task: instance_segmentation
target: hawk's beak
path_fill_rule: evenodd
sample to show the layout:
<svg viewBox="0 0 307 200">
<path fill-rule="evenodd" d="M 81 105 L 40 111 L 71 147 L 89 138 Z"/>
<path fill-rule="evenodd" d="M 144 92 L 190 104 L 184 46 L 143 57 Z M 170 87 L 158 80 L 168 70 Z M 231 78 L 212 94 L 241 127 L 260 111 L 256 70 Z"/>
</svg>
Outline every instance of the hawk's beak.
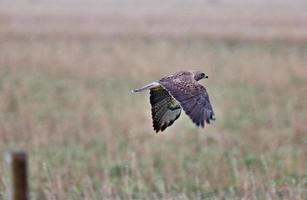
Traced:
<svg viewBox="0 0 307 200">
<path fill-rule="evenodd" d="M 206 78 L 208 79 L 208 76 L 206 74 L 205 77 Z"/>
</svg>

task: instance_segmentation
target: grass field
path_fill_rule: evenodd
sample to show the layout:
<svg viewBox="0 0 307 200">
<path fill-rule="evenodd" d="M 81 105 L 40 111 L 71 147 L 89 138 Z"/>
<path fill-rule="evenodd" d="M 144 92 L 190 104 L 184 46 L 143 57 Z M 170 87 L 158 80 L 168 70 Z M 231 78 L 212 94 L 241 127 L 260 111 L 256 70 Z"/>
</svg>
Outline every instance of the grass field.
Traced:
<svg viewBox="0 0 307 200">
<path fill-rule="evenodd" d="M 4 25 L 0 32 L 0 148 L 2 152 L 8 149 L 24 149 L 30 154 L 30 179 L 32 199 L 46 200 L 63 199 L 244 199 L 307 199 L 307 44 L 306 40 L 245 40 L 230 38 L 209 39 L 201 34 L 184 35 L 127 34 L 111 35 L 85 33 L 77 34 L 52 32 L 31 34 Z M 148 94 L 131 94 L 130 90 L 183 68 L 191 68 L 201 70 L 209 74 L 209 79 L 201 82 L 206 86 L 218 120 L 202 129 L 194 127 L 189 118 L 184 115 L 163 133 L 155 134 L 152 128 Z M 0 187 L 2 196 L 6 187 L 5 171 L 0 167 L 1 182 Z"/>
</svg>

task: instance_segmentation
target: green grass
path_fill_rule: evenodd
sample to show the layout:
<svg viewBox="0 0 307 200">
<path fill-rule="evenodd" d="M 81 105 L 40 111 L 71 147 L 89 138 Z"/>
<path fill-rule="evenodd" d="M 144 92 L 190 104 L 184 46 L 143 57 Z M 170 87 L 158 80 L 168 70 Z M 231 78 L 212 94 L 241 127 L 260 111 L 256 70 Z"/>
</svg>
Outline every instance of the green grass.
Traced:
<svg viewBox="0 0 307 200">
<path fill-rule="evenodd" d="M 87 42 L 92 53 L 82 60 L 78 60 L 83 54 L 81 41 L 75 38 L 68 41 L 47 42 L 50 46 L 32 40 L 21 43 L 14 60 L 6 59 L 5 68 L 0 69 L 0 150 L 13 149 L 26 149 L 30 158 L 30 182 L 32 199 L 99 199 L 103 197 L 130 199 L 166 198 L 175 199 L 239 199 L 247 196 L 248 199 L 265 199 L 269 196 L 274 199 L 304 199 L 306 195 L 307 164 L 306 159 L 306 117 L 305 90 L 306 82 L 302 77 L 307 76 L 306 65 L 306 46 L 294 44 L 288 45 L 272 43 L 234 43 L 230 45 L 228 42 L 184 39 L 178 40 L 153 38 L 149 41 L 140 38 L 109 41 L 104 39 L 92 39 Z M 202 129 L 196 128 L 184 114 L 177 122 L 164 133 L 156 134 L 152 131 L 148 94 L 131 94 L 130 90 L 166 74 L 170 73 L 186 66 L 198 66 L 209 74 L 209 79 L 201 83 L 206 85 L 218 119 L 213 124 Z M 26 43 L 32 43 L 25 57 L 19 58 L 17 53 L 27 47 Z M 10 47 L 19 43 L 10 37 L 5 45 L 11 53 Z M 91 60 L 99 67 L 95 67 L 84 65 Z M 48 48 L 47 55 L 38 53 L 44 47 Z M 1 182 L 1 193 L 7 186 Z M 67 54 L 55 54 L 59 49 Z M 57 68 L 53 68 L 52 62 L 57 63 Z M 6 174 L 0 170 L 2 178 Z M 6 56 L 0 54 L 0 59 Z"/>
</svg>

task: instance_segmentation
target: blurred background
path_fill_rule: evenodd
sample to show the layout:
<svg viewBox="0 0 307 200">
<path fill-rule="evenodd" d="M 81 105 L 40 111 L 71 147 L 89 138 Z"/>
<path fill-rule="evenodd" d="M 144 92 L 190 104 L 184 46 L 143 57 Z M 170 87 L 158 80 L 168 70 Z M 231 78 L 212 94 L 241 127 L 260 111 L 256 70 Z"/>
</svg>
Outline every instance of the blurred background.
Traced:
<svg viewBox="0 0 307 200">
<path fill-rule="evenodd" d="M 196 0 L 184 1 L 122 0 L 22 0 L 16 1 L 0 0 L 0 146 L 1 152 L 7 149 L 24 149 L 29 153 L 31 194 L 32 199 L 177 199 L 307 199 L 307 2 L 303 0 L 208 0 L 204 1 Z M 207 89 L 218 119 L 203 129 L 196 128 L 184 113 L 166 132 L 157 134 L 153 131 L 148 93 L 133 94 L 129 91 L 181 69 L 198 69 L 209 75 L 209 79 L 201 82 Z M 0 188 L 1 195 L 7 186 L 1 177 Z M 0 166 L 0 177 L 5 175 Z"/>
</svg>

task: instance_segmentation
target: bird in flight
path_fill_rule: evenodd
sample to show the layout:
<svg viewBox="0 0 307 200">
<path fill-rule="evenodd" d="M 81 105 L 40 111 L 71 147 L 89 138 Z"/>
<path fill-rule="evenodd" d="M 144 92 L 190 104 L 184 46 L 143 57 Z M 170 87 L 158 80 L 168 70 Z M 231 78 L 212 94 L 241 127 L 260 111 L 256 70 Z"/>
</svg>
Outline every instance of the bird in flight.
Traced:
<svg viewBox="0 0 307 200">
<path fill-rule="evenodd" d="M 133 90 L 132 92 L 141 92 L 146 90 L 150 90 L 150 99 L 153 127 L 156 132 L 163 131 L 174 123 L 179 117 L 183 108 L 186 114 L 190 117 L 194 124 L 198 126 L 205 127 L 205 122 L 210 125 L 210 120 L 215 120 L 213 109 L 210 102 L 208 94 L 205 87 L 198 83 L 198 81 L 209 77 L 204 73 L 199 71 L 189 70 L 182 70 L 184 71 L 179 71 L 172 75 L 164 77 L 159 80 L 153 82 L 146 85 L 141 88 Z"/>
</svg>

